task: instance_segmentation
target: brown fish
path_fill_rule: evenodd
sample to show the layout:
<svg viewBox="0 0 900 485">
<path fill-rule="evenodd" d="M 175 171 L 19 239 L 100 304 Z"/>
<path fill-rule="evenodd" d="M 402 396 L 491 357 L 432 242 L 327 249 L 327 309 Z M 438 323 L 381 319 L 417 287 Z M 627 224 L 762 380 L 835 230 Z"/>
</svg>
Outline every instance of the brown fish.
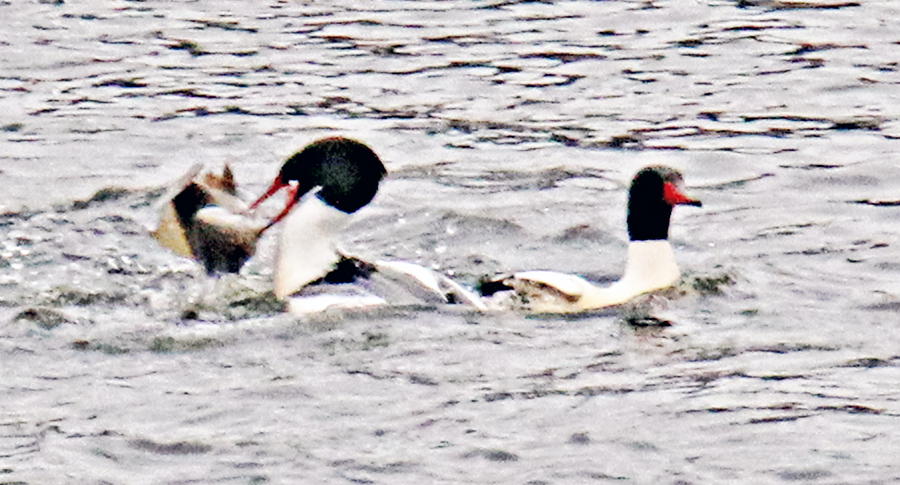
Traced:
<svg viewBox="0 0 900 485">
<path fill-rule="evenodd" d="M 191 258 L 203 264 L 209 274 L 238 272 L 243 265 L 255 252 L 258 239 L 266 225 L 266 221 L 257 220 L 245 215 L 248 206 L 237 194 L 233 174 L 227 164 L 221 176 L 209 172 L 201 174 L 203 165 L 197 164 L 170 187 L 158 206 L 159 220 L 157 227 L 150 232 L 163 246 L 182 256 Z"/>
</svg>

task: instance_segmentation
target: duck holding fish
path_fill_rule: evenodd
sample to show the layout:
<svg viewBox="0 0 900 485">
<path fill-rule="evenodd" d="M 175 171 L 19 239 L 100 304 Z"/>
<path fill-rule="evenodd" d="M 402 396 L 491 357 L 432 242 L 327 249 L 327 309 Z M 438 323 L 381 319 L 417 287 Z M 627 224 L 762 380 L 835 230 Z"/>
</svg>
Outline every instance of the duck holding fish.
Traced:
<svg viewBox="0 0 900 485">
<path fill-rule="evenodd" d="M 193 258 L 203 264 L 209 272 L 237 272 L 255 250 L 257 240 L 271 227 L 281 225 L 275 262 L 274 294 L 286 301 L 290 312 L 300 315 L 312 314 L 331 309 L 347 309 L 386 306 L 427 306 L 447 304 L 461 304 L 477 309 L 485 308 L 478 296 L 440 273 L 413 263 L 402 261 L 368 261 L 349 255 L 338 248 L 338 236 L 351 222 L 355 213 L 373 199 L 387 171 L 379 158 L 366 144 L 343 137 L 319 139 L 293 155 L 285 162 L 267 191 L 249 206 L 237 197 L 230 171 L 223 176 L 198 180 L 197 170 L 188 173 L 171 189 L 160 210 L 161 222 L 153 234 L 162 244 L 178 254 Z M 286 206 L 273 218 L 267 221 L 248 216 L 267 199 L 284 188 L 288 193 Z"/>
</svg>

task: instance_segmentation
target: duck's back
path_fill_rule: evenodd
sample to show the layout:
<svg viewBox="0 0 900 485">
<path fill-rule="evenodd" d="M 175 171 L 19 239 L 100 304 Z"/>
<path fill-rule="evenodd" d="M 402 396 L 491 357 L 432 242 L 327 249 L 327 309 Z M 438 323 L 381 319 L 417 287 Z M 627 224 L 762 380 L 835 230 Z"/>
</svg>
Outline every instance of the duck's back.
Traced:
<svg viewBox="0 0 900 485">
<path fill-rule="evenodd" d="M 459 303 L 483 309 L 479 299 L 457 283 L 427 268 L 411 263 L 399 261 L 380 261 L 372 263 L 357 258 L 341 255 L 341 259 L 327 275 L 305 286 L 289 297 L 289 308 L 292 313 L 300 315 L 317 313 L 331 309 L 356 309 L 380 306 L 403 307 L 423 306 L 428 307 Z"/>
</svg>

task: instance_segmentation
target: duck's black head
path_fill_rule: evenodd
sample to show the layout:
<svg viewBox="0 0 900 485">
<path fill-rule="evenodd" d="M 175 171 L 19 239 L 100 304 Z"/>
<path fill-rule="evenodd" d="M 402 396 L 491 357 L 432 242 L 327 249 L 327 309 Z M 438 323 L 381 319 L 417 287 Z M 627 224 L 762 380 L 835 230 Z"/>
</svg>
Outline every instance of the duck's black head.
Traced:
<svg viewBox="0 0 900 485">
<path fill-rule="evenodd" d="M 677 170 L 663 166 L 652 166 L 643 169 L 636 174 L 632 182 L 629 194 L 627 223 L 630 240 L 634 241 L 667 239 L 671 213 L 674 205 L 685 205 L 702 206 L 700 201 L 685 195 L 683 177 Z"/>
<path fill-rule="evenodd" d="M 320 140 L 309 145 L 289 158 L 284 164 L 278 177 L 282 183 L 287 184 L 295 180 L 299 185 L 298 193 L 302 195 L 317 186 L 322 187 L 319 196 L 331 206 L 348 213 L 353 213 L 370 202 L 376 194 L 380 182 L 386 173 L 386 169 L 376 154 L 365 144 L 345 138 L 336 137 Z"/>
<path fill-rule="evenodd" d="M 386 174 L 386 169 L 376 154 L 366 145 L 357 141 L 340 137 L 334 137 L 316 141 L 293 155 L 284 163 L 279 174 L 267 192 L 250 207 L 255 207 L 264 200 L 282 188 L 294 184 L 287 206 L 270 224 L 274 224 L 284 217 L 302 196 L 316 187 L 321 187 L 318 197 L 333 207 L 347 213 L 353 213 L 370 202 L 377 192 L 379 184 Z"/>
</svg>

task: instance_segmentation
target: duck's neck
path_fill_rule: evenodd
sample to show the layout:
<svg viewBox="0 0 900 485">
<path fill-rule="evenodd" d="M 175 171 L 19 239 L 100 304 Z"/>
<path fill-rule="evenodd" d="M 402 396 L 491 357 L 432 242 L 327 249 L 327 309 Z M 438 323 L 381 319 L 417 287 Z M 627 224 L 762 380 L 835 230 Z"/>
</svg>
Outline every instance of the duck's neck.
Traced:
<svg viewBox="0 0 900 485">
<path fill-rule="evenodd" d="M 627 283 L 637 289 L 646 288 L 643 292 L 670 286 L 680 278 L 680 272 L 671 245 L 667 239 L 654 240 L 630 241 L 628 249 L 628 258 L 625 272 L 619 283 Z"/>
<path fill-rule="evenodd" d="M 288 216 L 283 223 L 277 257 L 275 281 L 275 293 L 279 298 L 284 298 L 295 293 L 311 282 L 324 277 L 341 258 L 337 250 L 337 235 L 348 223 L 351 215 L 335 208 L 324 202 L 317 196 L 310 194 Z"/>
<path fill-rule="evenodd" d="M 628 257 L 625 271 L 623 277 L 608 287 L 599 288 L 579 300 L 579 305 L 586 309 L 600 308 L 623 303 L 638 295 L 668 287 L 675 283 L 681 276 L 671 245 L 666 239 L 631 241 L 628 248 Z"/>
</svg>

